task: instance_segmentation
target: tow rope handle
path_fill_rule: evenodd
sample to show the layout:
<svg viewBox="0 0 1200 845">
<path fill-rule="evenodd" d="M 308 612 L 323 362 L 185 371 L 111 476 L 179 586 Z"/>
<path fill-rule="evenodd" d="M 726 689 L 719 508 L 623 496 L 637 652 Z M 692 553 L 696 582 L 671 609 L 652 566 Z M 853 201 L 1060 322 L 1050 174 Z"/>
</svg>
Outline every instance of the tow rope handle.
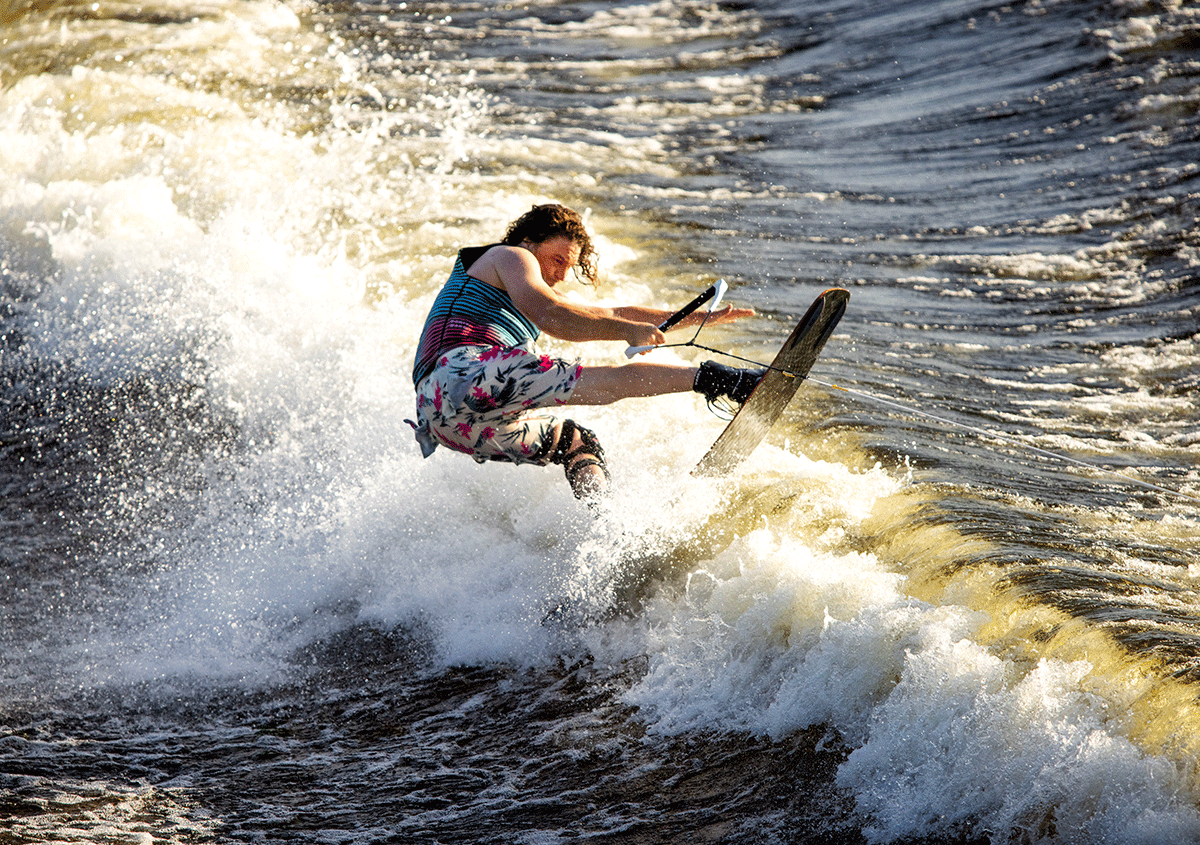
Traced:
<svg viewBox="0 0 1200 845">
<path fill-rule="evenodd" d="M 690 314 L 712 299 L 708 309 L 709 315 L 717 307 L 728 289 L 728 285 L 724 279 L 720 279 L 678 311 L 673 314 L 657 327 L 660 331 L 665 332 L 671 329 Z M 629 346 L 625 353 L 627 358 L 631 358 L 640 353 L 654 349 L 654 345 L 648 346 Z"/>
</svg>

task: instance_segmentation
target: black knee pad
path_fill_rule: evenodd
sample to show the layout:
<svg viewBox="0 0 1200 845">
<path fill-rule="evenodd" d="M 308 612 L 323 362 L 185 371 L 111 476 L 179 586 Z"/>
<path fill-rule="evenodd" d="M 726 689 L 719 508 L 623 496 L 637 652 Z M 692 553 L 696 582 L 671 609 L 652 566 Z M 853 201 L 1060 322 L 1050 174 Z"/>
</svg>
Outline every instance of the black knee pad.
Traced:
<svg viewBox="0 0 1200 845">
<path fill-rule="evenodd" d="M 551 463 L 567 466 L 577 457 L 586 454 L 594 457 L 600 465 L 604 466 L 604 451 L 593 431 L 576 423 L 569 418 L 563 422 L 557 444 L 547 460 Z M 575 450 L 571 448 L 577 435 L 582 446 Z"/>
<path fill-rule="evenodd" d="M 576 483 L 576 477 L 579 471 L 589 466 L 598 466 L 606 479 L 610 478 L 605 461 L 604 452 L 594 432 L 568 419 L 561 426 L 558 444 L 548 458 L 548 462 L 563 466 L 568 481 L 578 497 L 580 493 Z M 581 444 L 577 449 L 570 449 L 577 435 Z"/>
</svg>

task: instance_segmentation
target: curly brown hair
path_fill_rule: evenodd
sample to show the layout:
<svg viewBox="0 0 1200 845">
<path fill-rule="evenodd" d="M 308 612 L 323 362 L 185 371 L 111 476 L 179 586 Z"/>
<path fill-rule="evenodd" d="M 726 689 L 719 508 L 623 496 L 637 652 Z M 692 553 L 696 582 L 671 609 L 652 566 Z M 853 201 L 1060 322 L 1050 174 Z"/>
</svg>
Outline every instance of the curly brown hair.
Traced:
<svg viewBox="0 0 1200 845">
<path fill-rule="evenodd" d="M 595 284 L 597 276 L 597 255 L 581 216 L 573 210 L 560 204 L 534 205 L 531 210 L 510 224 L 502 241 L 504 245 L 517 246 L 526 241 L 537 244 L 558 236 L 564 236 L 580 247 L 579 258 L 575 265 L 579 272 L 589 284 Z"/>
</svg>

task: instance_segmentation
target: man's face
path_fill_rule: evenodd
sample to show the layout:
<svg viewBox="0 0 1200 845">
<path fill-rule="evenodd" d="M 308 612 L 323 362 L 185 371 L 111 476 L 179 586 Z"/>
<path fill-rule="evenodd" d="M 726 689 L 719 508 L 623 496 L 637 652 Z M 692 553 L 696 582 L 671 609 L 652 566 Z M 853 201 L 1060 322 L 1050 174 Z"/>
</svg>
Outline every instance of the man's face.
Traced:
<svg viewBox="0 0 1200 845">
<path fill-rule="evenodd" d="M 537 244 L 526 243 L 525 247 L 532 252 L 538 262 L 543 280 L 552 287 L 563 281 L 572 267 L 576 266 L 580 256 L 581 249 L 579 245 L 565 236 L 560 235 Z"/>
</svg>

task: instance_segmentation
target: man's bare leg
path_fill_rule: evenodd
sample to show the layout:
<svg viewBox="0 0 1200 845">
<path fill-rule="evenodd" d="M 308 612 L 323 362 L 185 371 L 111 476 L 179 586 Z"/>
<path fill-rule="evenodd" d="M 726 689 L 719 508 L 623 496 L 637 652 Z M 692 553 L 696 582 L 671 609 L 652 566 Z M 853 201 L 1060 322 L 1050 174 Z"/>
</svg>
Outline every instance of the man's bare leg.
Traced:
<svg viewBox="0 0 1200 845">
<path fill-rule="evenodd" d="M 649 397 L 667 394 L 688 392 L 693 389 L 697 372 L 695 367 L 645 362 L 636 362 L 624 365 L 607 365 L 585 366 L 568 404 L 589 405 L 604 405 L 626 398 Z"/>
<path fill-rule="evenodd" d="M 698 368 L 668 364 L 637 362 L 619 366 L 605 365 L 585 367 L 567 404 L 582 405 L 606 405 L 626 398 L 647 397 L 698 390 L 711 400 L 718 395 L 729 395 L 741 404 L 762 377 L 764 370 L 741 370 L 720 365 L 710 361 Z M 556 430 L 551 462 L 562 464 L 576 497 L 587 500 L 608 488 L 608 477 L 602 450 L 593 433 L 567 419 Z"/>
</svg>

